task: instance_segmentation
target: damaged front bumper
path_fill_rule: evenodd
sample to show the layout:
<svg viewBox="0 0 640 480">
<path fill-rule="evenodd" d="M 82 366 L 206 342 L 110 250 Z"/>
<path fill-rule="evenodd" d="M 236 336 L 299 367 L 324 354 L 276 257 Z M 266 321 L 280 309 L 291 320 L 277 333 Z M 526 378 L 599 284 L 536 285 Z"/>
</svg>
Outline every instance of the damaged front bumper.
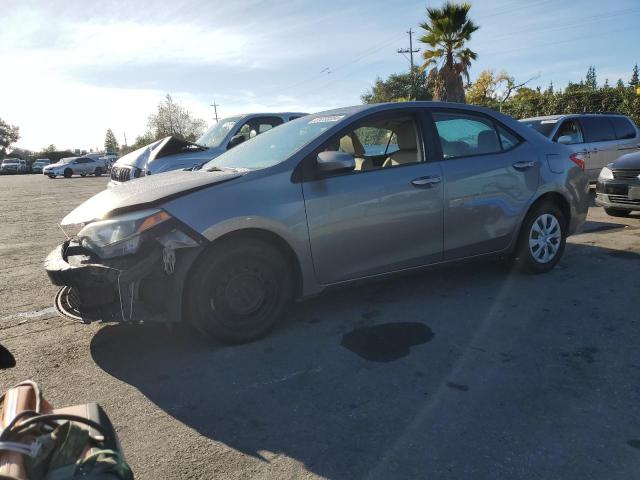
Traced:
<svg viewBox="0 0 640 480">
<path fill-rule="evenodd" d="M 56 297 L 56 308 L 66 317 L 86 322 L 97 321 L 138 322 L 164 322 L 175 323 L 181 321 L 183 288 L 189 268 L 200 251 L 200 247 L 169 250 L 158 244 L 143 249 L 137 254 L 103 261 L 72 239 L 56 247 L 45 260 L 45 269 L 52 283 L 62 288 Z"/>
</svg>

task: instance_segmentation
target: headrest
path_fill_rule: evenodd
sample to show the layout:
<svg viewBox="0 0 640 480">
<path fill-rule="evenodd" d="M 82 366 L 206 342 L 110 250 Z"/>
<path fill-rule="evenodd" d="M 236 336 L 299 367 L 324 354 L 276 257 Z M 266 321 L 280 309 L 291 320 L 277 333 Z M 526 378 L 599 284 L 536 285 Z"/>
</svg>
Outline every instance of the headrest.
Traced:
<svg viewBox="0 0 640 480">
<path fill-rule="evenodd" d="M 341 137 L 340 142 L 340 150 L 346 153 L 348 153 L 356 157 L 362 156 L 364 153 L 364 149 L 359 140 L 352 134 Z"/>
<path fill-rule="evenodd" d="M 479 133 L 477 141 L 479 153 L 490 153 L 500 151 L 500 145 L 496 134 L 494 130 L 485 130 Z"/>
</svg>

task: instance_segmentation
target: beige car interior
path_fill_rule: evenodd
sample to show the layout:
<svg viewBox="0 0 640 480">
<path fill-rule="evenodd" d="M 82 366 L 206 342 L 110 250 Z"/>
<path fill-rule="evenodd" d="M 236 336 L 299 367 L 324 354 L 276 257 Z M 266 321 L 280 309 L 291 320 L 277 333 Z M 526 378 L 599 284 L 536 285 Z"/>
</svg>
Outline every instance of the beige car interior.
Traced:
<svg viewBox="0 0 640 480">
<path fill-rule="evenodd" d="M 339 147 L 340 151 L 351 154 L 354 158 L 355 162 L 355 171 L 363 171 L 389 167 L 418 162 L 419 160 L 417 138 L 417 134 L 414 121 L 405 119 L 392 126 L 388 121 L 384 125 L 374 126 L 378 128 L 388 129 L 397 140 L 398 150 L 388 155 L 381 166 L 376 166 L 371 159 L 365 157 L 365 149 L 355 132 L 350 132 L 342 137 L 340 139 Z"/>
</svg>

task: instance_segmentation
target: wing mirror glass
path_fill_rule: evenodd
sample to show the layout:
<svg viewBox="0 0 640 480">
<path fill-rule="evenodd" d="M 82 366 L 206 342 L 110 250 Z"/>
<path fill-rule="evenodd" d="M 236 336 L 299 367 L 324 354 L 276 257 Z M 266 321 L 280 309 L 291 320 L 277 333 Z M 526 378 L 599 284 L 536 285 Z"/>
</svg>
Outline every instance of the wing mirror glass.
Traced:
<svg viewBox="0 0 640 480">
<path fill-rule="evenodd" d="M 341 172 L 350 171 L 355 169 L 355 160 L 352 155 L 344 152 L 336 151 L 325 151 L 319 153 L 316 160 L 319 171 L 325 173 Z"/>
<path fill-rule="evenodd" d="M 245 137 L 241 134 L 236 134 L 238 135 L 233 136 L 230 141 L 227 148 L 230 149 L 244 142 L 245 141 Z"/>
<path fill-rule="evenodd" d="M 567 135 L 563 135 L 558 138 L 557 143 L 563 144 L 564 145 L 568 145 L 573 143 L 573 141 L 572 137 Z"/>
</svg>

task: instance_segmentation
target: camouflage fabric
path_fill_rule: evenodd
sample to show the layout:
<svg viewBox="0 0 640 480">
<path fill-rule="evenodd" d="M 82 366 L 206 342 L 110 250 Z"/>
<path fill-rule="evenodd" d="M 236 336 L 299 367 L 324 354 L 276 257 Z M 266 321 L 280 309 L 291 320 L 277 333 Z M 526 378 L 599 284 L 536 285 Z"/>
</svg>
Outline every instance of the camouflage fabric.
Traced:
<svg viewBox="0 0 640 480">
<path fill-rule="evenodd" d="M 92 453 L 86 458 L 79 460 L 89 439 L 89 433 L 71 422 L 65 422 L 57 428 L 50 434 L 39 437 L 37 441 L 42 446 L 37 458 L 25 457 L 25 464 L 29 480 L 72 480 L 81 478 L 85 480 L 134 480 L 132 472 L 122 456 L 117 452 L 110 450 L 98 450 Z"/>
</svg>

